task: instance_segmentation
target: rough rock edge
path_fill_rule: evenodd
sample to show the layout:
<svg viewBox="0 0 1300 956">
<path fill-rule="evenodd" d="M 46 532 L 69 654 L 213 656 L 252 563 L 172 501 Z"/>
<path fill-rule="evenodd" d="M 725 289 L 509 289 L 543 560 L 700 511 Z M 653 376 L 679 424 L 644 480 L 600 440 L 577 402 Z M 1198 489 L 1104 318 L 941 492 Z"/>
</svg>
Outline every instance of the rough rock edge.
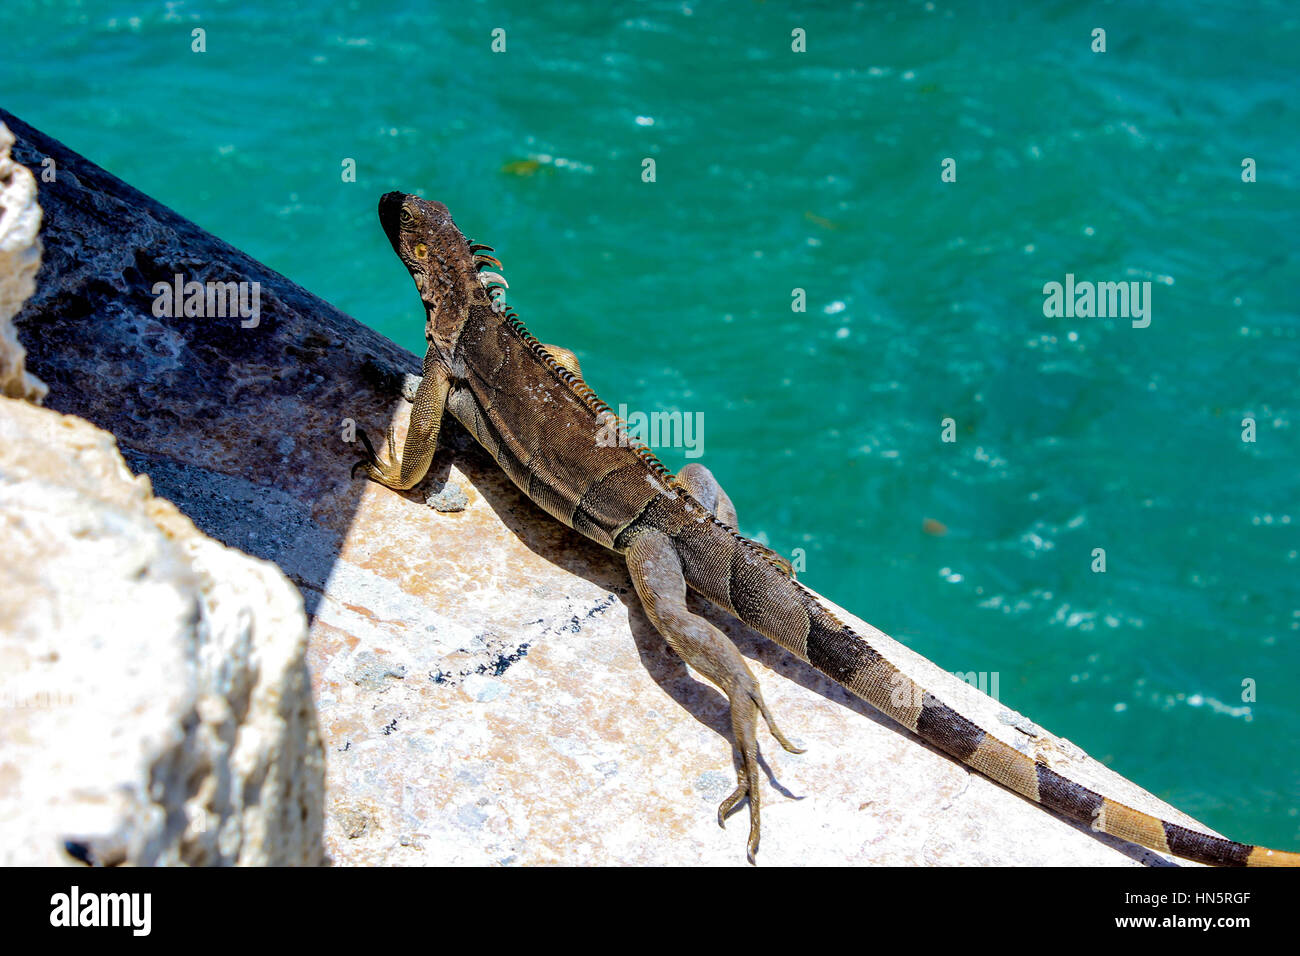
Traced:
<svg viewBox="0 0 1300 956">
<path fill-rule="evenodd" d="M 8 563 L 0 564 L 0 593 L 13 589 L 0 620 L 0 655 L 32 666 L 0 675 L 5 690 L 6 758 L 25 742 L 38 741 L 66 769 L 67 779 L 51 787 L 48 777 L 36 783 L 46 799 L 27 806 L 33 791 L 20 785 L 24 767 L 0 762 L 0 852 L 4 865 L 84 862 L 143 865 L 175 864 L 315 865 L 323 862 L 324 757 L 305 663 L 306 623 L 300 594 L 274 564 L 250 557 L 204 535 L 170 501 L 154 497 L 147 477 L 132 477 L 112 435 L 79 418 L 24 405 L 42 401 L 49 388 L 25 369 L 25 354 L 11 320 L 35 291 L 42 250 L 39 234 L 42 218 L 34 176 L 9 157 L 14 135 L 0 122 L 0 395 L 0 521 L 0 541 L 34 531 L 28 508 L 35 504 L 43 539 L 53 541 L 61 517 L 78 549 L 99 530 L 137 542 L 112 541 L 117 546 L 143 543 L 154 565 L 137 573 L 154 573 L 175 591 L 176 620 L 162 648 L 154 643 L 164 632 L 118 631 L 112 641 L 140 640 L 146 657 L 168 658 L 177 679 L 156 691 L 176 695 L 162 704 L 166 719 L 138 728 L 137 759 L 126 758 L 97 780 L 79 776 L 79 750 L 120 691 L 102 653 L 86 652 L 86 630 L 59 626 L 87 609 L 57 605 L 68 555 L 55 553 L 44 569 L 30 563 L 35 555 L 4 547 Z M 98 700 L 78 714 L 75 699 L 63 706 L 58 688 L 89 685 Z M 55 596 L 55 607 L 27 600 L 44 583 Z M 137 664 L 115 648 L 120 663 Z M 115 715 L 129 721 L 139 710 Z"/>
<path fill-rule="evenodd" d="M 207 538 L 167 500 L 154 497 L 147 477 L 132 477 L 111 435 L 77 418 L 0 397 L 0 546 L 10 559 L 0 566 L 0 656 L 27 666 L 6 668 L 0 680 L 9 705 L 4 711 L 6 796 L 0 799 L 0 861 L 6 865 L 70 863 L 74 857 L 100 864 L 165 865 L 312 865 L 323 861 L 324 760 L 304 661 L 306 631 L 300 596 L 276 567 Z M 93 608 L 78 598 L 101 587 Z M 116 586 L 117 608 L 102 592 Z"/>
<path fill-rule="evenodd" d="M 34 177 L 26 168 L 10 159 L 10 150 L 15 140 L 7 126 L 0 122 L 0 395 L 40 403 L 48 392 L 46 384 L 25 370 L 25 350 L 19 341 L 12 320 L 28 297 L 35 291 L 35 279 L 41 263 L 42 248 L 39 237 L 41 214 Z"/>
</svg>

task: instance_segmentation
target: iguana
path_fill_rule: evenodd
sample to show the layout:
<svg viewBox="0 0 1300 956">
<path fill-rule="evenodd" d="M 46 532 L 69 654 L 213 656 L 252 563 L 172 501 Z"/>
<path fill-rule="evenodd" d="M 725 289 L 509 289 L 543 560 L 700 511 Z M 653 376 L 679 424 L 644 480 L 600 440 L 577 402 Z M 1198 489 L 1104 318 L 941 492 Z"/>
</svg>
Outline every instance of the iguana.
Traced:
<svg viewBox="0 0 1300 956">
<path fill-rule="evenodd" d="M 1221 865 L 1300 865 L 1300 854 L 1251 846 L 1199 832 L 1130 808 L 1070 779 L 1003 742 L 913 682 L 871 644 L 840 621 L 795 580 L 788 562 L 766 547 L 738 534 L 734 504 L 707 469 L 695 462 L 672 475 L 650 450 L 634 439 L 586 383 L 572 351 L 538 342 L 504 303 L 501 263 L 490 246 L 468 242 L 442 203 L 392 191 L 381 198 L 377 210 L 383 230 L 412 277 L 426 309 L 427 349 L 400 456 L 390 426 L 385 458 L 378 456 L 363 430 L 357 433 L 367 452 L 354 468 L 392 489 L 409 489 L 423 479 L 434 455 L 445 411 L 457 418 L 531 500 L 563 523 L 625 557 L 631 580 L 651 622 L 686 663 L 721 689 L 729 699 L 732 735 L 740 756 L 737 788 L 718 806 L 719 825 L 747 796 L 749 811 L 748 860 L 754 862 L 761 834 L 757 718 L 761 714 L 774 738 L 789 752 L 800 752 L 778 729 L 746 661 L 727 637 L 686 605 L 688 586 L 948 754 L 1023 796 L 1101 832 L 1195 861 Z"/>
</svg>

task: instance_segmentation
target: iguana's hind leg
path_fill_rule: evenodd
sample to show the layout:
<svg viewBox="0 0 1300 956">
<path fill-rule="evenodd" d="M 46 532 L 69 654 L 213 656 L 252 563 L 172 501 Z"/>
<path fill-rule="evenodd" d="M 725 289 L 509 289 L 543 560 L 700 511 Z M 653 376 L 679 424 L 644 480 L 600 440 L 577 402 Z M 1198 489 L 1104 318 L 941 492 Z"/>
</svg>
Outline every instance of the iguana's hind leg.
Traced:
<svg viewBox="0 0 1300 956">
<path fill-rule="evenodd" d="M 759 685 L 733 643 L 707 620 L 686 608 L 687 587 L 681 561 L 670 537 L 659 530 L 644 530 L 635 536 L 625 552 L 631 578 L 651 622 L 684 661 L 726 693 L 730 704 L 733 739 L 740 754 L 737 789 L 718 807 L 719 824 L 748 795 L 751 821 L 746 853 L 751 863 L 758 849 L 760 829 L 760 801 L 758 749 L 756 730 L 757 715 L 761 713 L 771 733 L 787 752 L 802 753 L 778 729 L 762 697 Z"/>
<path fill-rule="evenodd" d="M 400 457 L 397 452 L 393 429 L 390 423 L 387 436 L 387 461 L 379 458 L 365 432 L 357 428 L 357 437 L 365 448 L 366 455 L 353 466 L 354 477 L 358 469 L 363 469 L 368 477 L 393 489 L 404 490 L 414 487 L 426 474 L 436 450 L 444 408 L 449 388 L 449 380 L 440 366 L 426 359 L 423 377 L 415 393 L 410 413 L 408 430 Z"/>
<path fill-rule="evenodd" d="M 712 512 L 719 520 L 733 528 L 738 528 L 737 514 L 733 502 L 708 468 L 698 463 L 690 463 L 681 468 L 675 477 L 676 483 L 682 486 L 701 504 Z"/>
<path fill-rule="evenodd" d="M 733 528 L 738 528 L 737 514 L 733 502 L 708 468 L 698 463 L 689 463 L 675 475 L 675 481 L 721 521 Z M 793 567 L 787 559 L 772 549 L 751 539 L 751 545 L 764 552 L 790 576 L 794 577 Z"/>
</svg>

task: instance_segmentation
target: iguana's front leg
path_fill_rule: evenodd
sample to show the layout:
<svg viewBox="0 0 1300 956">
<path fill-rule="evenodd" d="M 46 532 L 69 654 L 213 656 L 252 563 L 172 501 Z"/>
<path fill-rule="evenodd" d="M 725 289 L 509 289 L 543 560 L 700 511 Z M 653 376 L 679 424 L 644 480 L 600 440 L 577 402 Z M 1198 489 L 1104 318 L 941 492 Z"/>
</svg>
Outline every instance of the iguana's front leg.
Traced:
<svg viewBox="0 0 1300 956">
<path fill-rule="evenodd" d="M 702 505 L 713 513 L 720 521 L 734 529 L 739 527 L 734 504 L 708 468 L 698 463 L 689 463 L 675 475 L 675 482 L 680 485 Z M 795 577 L 790 561 L 772 549 L 751 539 L 750 544 L 757 549 L 764 552 L 790 576 Z"/>
<path fill-rule="evenodd" d="M 636 534 L 625 553 L 631 578 L 649 619 L 684 661 L 720 688 L 729 697 L 733 738 L 741 757 L 736 790 L 719 805 L 718 824 L 748 795 L 750 811 L 750 830 L 747 846 L 748 858 L 752 864 L 759 845 L 760 817 L 758 746 L 756 731 L 757 714 L 761 712 L 773 736 L 788 752 L 801 753 L 777 728 L 757 684 L 743 657 L 728 638 L 704 618 L 687 609 L 686 586 L 682 565 L 671 538 L 660 531 L 646 530 Z"/>
<path fill-rule="evenodd" d="M 561 367 L 568 371 L 581 381 L 582 375 L 578 359 L 571 350 L 558 346 L 544 343 L 543 347 Z"/>
<path fill-rule="evenodd" d="M 425 359 L 422 380 L 414 395 L 405 442 L 399 459 L 392 425 L 388 428 L 387 461 L 380 459 L 364 431 L 358 428 L 357 435 L 366 450 L 366 456 L 353 467 L 353 474 L 363 468 L 367 476 L 393 489 L 404 490 L 412 488 L 423 479 L 435 454 L 445 404 L 449 388 L 449 379 L 443 366 L 434 359 L 431 352 Z"/>
</svg>

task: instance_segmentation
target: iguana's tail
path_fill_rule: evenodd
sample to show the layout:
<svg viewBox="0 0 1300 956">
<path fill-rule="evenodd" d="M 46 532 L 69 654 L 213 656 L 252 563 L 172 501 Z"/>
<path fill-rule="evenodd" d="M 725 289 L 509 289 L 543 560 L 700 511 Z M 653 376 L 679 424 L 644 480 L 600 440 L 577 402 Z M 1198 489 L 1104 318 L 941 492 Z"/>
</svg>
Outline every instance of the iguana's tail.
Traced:
<svg viewBox="0 0 1300 956">
<path fill-rule="evenodd" d="M 915 683 L 865 639 L 837 619 L 765 552 L 721 523 L 711 523 L 677 536 L 676 543 L 692 588 L 933 745 L 1022 796 L 1097 830 L 1153 849 L 1206 864 L 1230 866 L 1300 866 L 1300 854 L 1239 843 L 1178 825 L 1126 806 L 1060 774 L 1004 742 Z"/>
</svg>

